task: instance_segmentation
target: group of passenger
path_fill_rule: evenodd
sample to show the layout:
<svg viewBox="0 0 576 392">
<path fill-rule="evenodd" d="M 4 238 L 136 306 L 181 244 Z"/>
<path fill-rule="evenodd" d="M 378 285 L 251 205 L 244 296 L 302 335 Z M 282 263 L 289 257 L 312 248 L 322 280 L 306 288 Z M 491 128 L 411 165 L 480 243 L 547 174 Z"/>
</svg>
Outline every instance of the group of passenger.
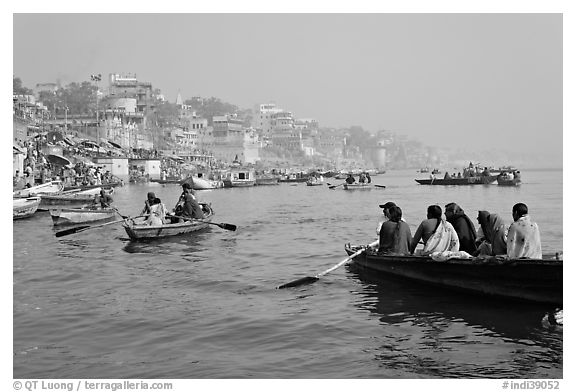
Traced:
<svg viewBox="0 0 576 392">
<path fill-rule="evenodd" d="M 369 184 L 372 181 L 369 173 L 367 172 L 361 172 L 359 175 L 358 183 L 362 184 L 367 183 Z M 352 173 L 348 173 L 347 177 L 344 181 L 348 184 L 354 184 L 356 181 Z"/>
<path fill-rule="evenodd" d="M 510 258 L 527 258 L 542 259 L 542 254 L 540 236 L 538 225 L 531 221 L 526 204 L 522 203 L 515 204 L 512 209 L 512 215 L 514 222 L 507 226 L 499 215 L 483 210 L 479 211 L 477 219 L 480 226 L 477 231 L 474 224 L 457 203 L 449 203 L 445 205 L 445 218 L 442 217 L 442 208 L 436 204 L 428 206 L 426 219 L 421 222 L 413 236 L 409 226 L 402 217 L 402 210 L 392 201 L 378 206 L 383 209 L 384 219 L 378 223 L 377 232 L 379 239 L 378 252 L 383 254 L 418 255 L 430 255 L 437 252 L 465 252 L 471 256 L 506 256 Z M 423 249 L 415 249 L 419 244 L 423 244 Z"/>
<path fill-rule="evenodd" d="M 172 213 L 168 212 L 165 205 L 162 202 L 153 192 L 148 192 L 144 207 L 140 215 L 148 217 L 143 224 L 150 225 L 162 225 L 168 223 L 175 223 L 188 221 L 194 219 L 200 219 L 204 218 L 202 207 L 198 202 L 192 187 L 188 182 L 182 183 L 182 193 L 174 208 Z"/>
</svg>

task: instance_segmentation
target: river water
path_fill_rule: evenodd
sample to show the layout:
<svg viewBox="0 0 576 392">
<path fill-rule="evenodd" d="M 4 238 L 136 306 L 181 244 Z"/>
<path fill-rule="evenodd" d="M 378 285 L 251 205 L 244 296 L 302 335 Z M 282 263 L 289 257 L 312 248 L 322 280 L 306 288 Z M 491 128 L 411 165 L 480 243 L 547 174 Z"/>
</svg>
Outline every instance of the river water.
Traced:
<svg viewBox="0 0 576 392">
<path fill-rule="evenodd" d="M 367 191 L 348 191 L 296 184 L 199 191 L 200 201 L 211 202 L 216 214 L 214 221 L 235 224 L 239 230 L 232 232 L 213 226 L 194 237 L 183 237 L 146 243 L 131 243 L 119 223 L 56 239 L 48 212 L 13 223 L 13 377 L 18 378 L 165 378 L 182 379 L 219 378 L 563 378 L 563 330 L 546 328 L 541 323 L 546 306 L 484 299 L 396 279 L 360 275 L 346 266 L 329 273 L 314 284 L 277 291 L 277 285 L 325 270 L 347 257 L 343 248 L 346 242 L 366 244 L 375 240 L 375 228 L 381 212 L 377 205 L 392 200 L 401 207 L 413 232 L 425 215 L 428 204 L 459 203 L 475 223 L 478 208 L 498 213 L 510 223 L 512 204 L 525 201 L 540 227 L 544 253 L 562 252 L 562 171 L 523 170 L 523 183 L 519 188 L 492 186 L 447 187 L 417 185 L 415 171 L 395 171 L 373 177 L 373 183 L 388 186 Z M 175 204 L 181 189 L 176 185 L 151 184 L 117 187 L 113 201 L 123 214 L 135 216 L 141 210 L 147 191 L 154 191 L 168 207 Z"/>
</svg>

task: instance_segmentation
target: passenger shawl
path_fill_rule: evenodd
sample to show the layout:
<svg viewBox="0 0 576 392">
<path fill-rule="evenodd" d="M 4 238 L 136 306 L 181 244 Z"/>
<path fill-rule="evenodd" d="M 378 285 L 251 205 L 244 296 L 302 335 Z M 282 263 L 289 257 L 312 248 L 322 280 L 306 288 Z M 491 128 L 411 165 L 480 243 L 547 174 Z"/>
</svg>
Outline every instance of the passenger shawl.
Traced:
<svg viewBox="0 0 576 392">
<path fill-rule="evenodd" d="M 501 217 L 497 214 L 489 214 L 487 221 L 487 225 L 485 235 L 486 239 L 491 245 L 491 255 L 495 256 L 498 255 L 507 255 L 507 246 L 506 242 L 507 236 L 507 229 Z"/>
<path fill-rule="evenodd" d="M 460 246 L 459 239 L 454 227 L 448 222 L 441 218 L 440 221 L 435 231 L 425 244 L 423 249 L 420 254 L 423 255 L 429 255 L 435 252 L 458 251 Z"/>
<path fill-rule="evenodd" d="M 453 214 L 448 221 L 454 228 L 458 236 L 460 242 L 460 246 L 459 250 L 464 251 L 470 254 L 474 254 L 477 248 L 475 241 L 476 241 L 476 231 L 473 223 L 469 218 L 459 206 L 455 205 Z"/>
<path fill-rule="evenodd" d="M 150 214 L 146 222 L 147 222 L 148 225 L 160 225 L 164 224 L 165 217 L 166 213 L 166 208 L 163 203 L 156 203 L 158 204 L 151 205 L 150 208 Z"/>
<path fill-rule="evenodd" d="M 529 215 L 524 215 L 510 225 L 507 240 L 507 254 L 509 258 L 529 258 L 542 259 L 542 254 L 539 229 L 536 223 L 531 222 Z"/>
</svg>

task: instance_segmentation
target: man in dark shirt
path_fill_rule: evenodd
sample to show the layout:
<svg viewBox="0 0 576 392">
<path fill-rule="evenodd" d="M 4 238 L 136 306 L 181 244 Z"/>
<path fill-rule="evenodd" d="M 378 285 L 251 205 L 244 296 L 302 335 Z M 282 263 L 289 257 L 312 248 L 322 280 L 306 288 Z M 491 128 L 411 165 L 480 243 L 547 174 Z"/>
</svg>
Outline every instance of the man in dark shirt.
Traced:
<svg viewBox="0 0 576 392">
<path fill-rule="evenodd" d="M 182 207 L 182 211 L 179 215 L 177 207 L 177 215 L 190 218 L 197 219 L 201 219 L 205 217 L 202 211 L 202 207 L 200 205 L 196 200 L 192 193 L 192 188 L 189 183 L 185 183 L 182 185 L 183 191 L 180 197 L 179 203 Z"/>
</svg>

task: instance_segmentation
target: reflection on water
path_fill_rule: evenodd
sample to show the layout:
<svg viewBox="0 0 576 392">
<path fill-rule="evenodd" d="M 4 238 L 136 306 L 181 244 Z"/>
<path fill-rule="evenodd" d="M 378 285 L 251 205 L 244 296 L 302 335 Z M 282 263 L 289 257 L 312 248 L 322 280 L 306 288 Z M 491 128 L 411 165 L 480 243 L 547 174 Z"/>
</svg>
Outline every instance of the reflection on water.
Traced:
<svg viewBox="0 0 576 392">
<path fill-rule="evenodd" d="M 435 287 L 401 278 L 380 274 L 375 274 L 349 266 L 350 274 L 362 283 L 363 289 L 356 294 L 355 305 L 360 309 L 367 310 L 377 317 L 387 335 L 382 338 L 385 342 L 375 349 L 374 355 L 384 366 L 407 371 L 418 371 L 432 377 L 517 377 L 522 374 L 529 378 L 536 359 L 558 368 L 562 363 L 562 328 L 543 328 L 542 317 L 551 310 L 549 306 L 477 296 Z M 513 355 L 506 355 L 500 360 L 496 355 L 502 355 L 502 347 L 509 345 Z M 461 362 L 457 359 L 464 351 L 468 358 Z M 553 377 L 561 377 L 560 371 Z"/>
</svg>

